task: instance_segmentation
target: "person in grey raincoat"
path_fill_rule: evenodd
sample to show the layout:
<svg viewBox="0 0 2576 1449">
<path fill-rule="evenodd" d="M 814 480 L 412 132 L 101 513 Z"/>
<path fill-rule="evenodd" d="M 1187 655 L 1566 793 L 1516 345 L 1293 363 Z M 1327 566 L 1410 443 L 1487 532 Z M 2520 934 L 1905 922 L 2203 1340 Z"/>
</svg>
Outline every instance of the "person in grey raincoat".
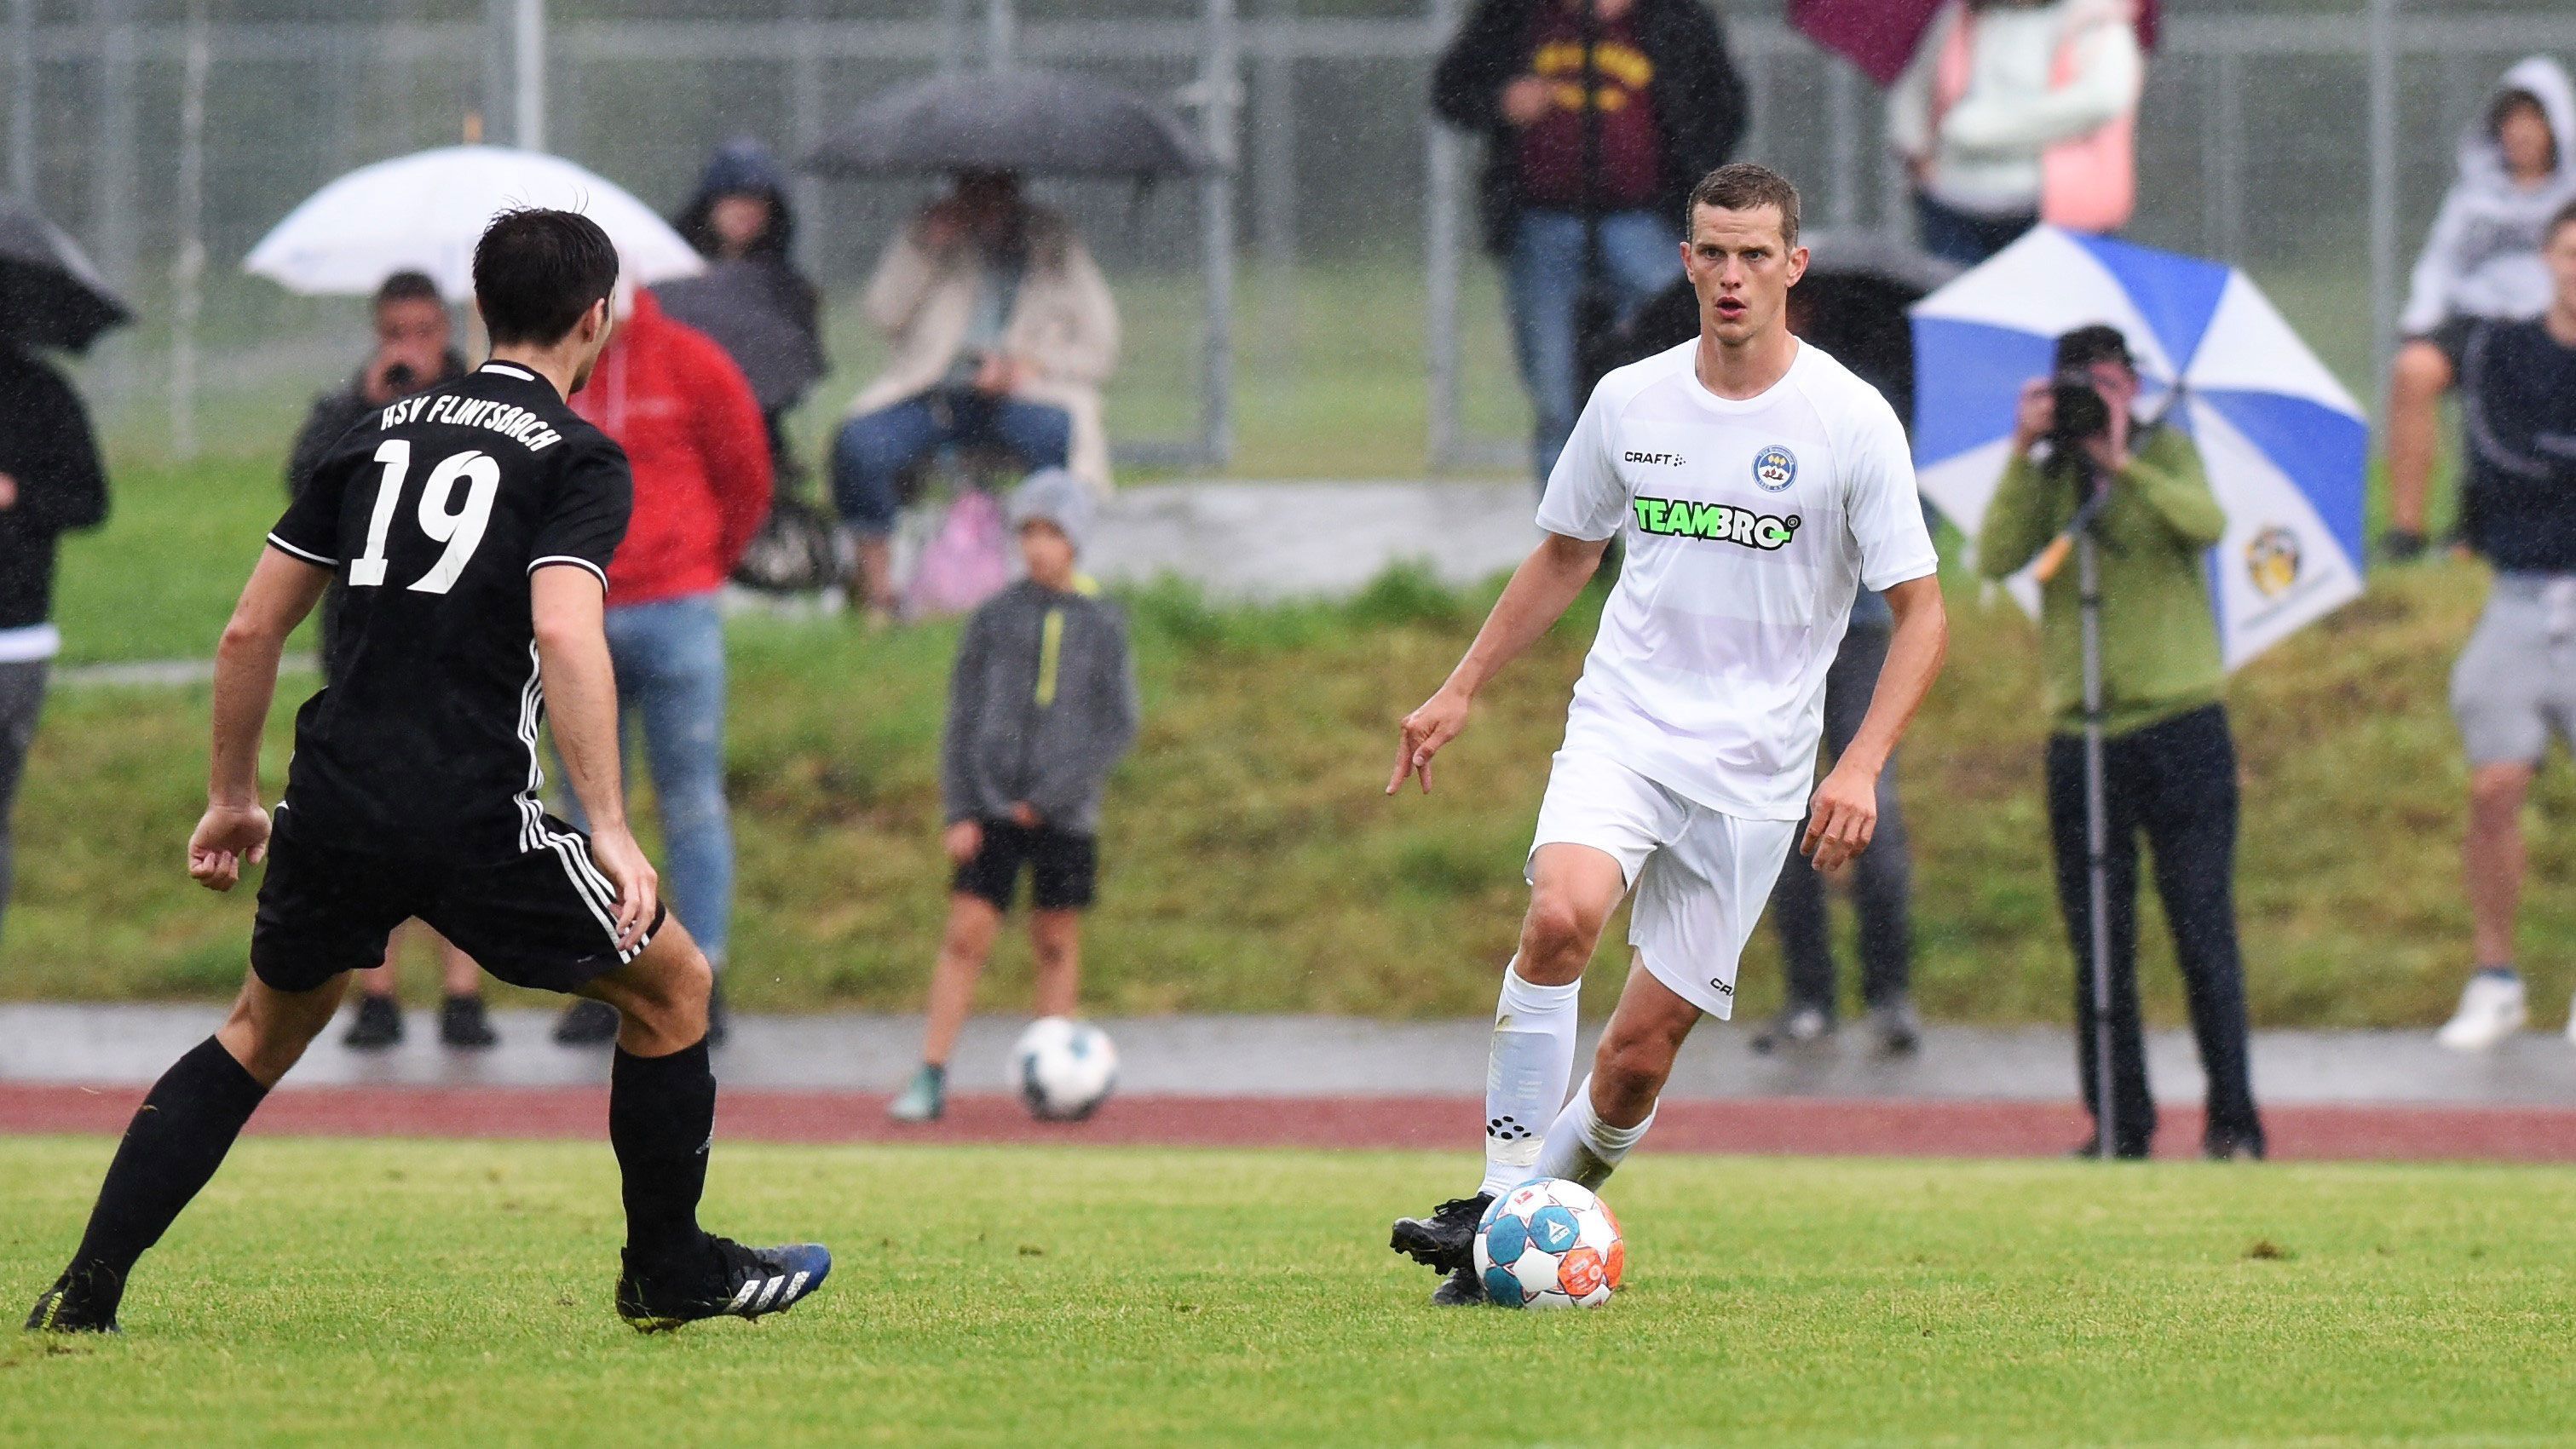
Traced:
<svg viewBox="0 0 2576 1449">
<path fill-rule="evenodd" d="M 709 261 L 704 276 L 660 284 L 653 291 L 667 314 L 715 339 L 741 369 L 768 424 L 773 461 L 783 470 L 796 455 L 784 436 L 784 419 L 826 372 L 817 289 L 793 264 L 794 217 L 787 198 L 785 174 L 760 142 L 743 137 L 724 145 L 710 160 L 691 199 L 674 220 L 675 229 Z"/>
<path fill-rule="evenodd" d="M 2385 423 L 2391 518 L 2383 549 L 2400 561 L 2422 553 L 2426 535 L 2426 496 L 2438 441 L 2440 400 L 2458 381 L 2454 362 L 2469 330 L 2486 321 L 2523 321 L 2540 315 L 2551 305 L 2552 281 L 2540 258 L 2542 234 L 2550 218 L 2576 196 L 2576 89 L 2557 60 L 2535 54 L 2510 67 L 2459 141 L 2459 175 L 2446 195 L 2412 274 L 2400 325 L 2406 339 L 2393 360 Z"/>
<path fill-rule="evenodd" d="M 981 606 L 967 623 L 954 667 L 942 767 L 946 851 L 956 866 L 948 923 L 931 988 L 922 1067 L 889 1111 L 900 1121 L 933 1121 L 944 1109 L 945 1066 L 1024 868 L 1031 876 L 1036 1015 L 1069 1017 L 1076 1009 L 1079 981 L 1079 918 L 1095 899 L 1098 813 L 1109 773 L 1134 742 L 1139 712 L 1123 612 L 1076 569 L 1095 505 L 1088 484 L 1063 468 L 1036 471 L 1014 494 L 1009 507 L 1028 575 Z"/>
</svg>

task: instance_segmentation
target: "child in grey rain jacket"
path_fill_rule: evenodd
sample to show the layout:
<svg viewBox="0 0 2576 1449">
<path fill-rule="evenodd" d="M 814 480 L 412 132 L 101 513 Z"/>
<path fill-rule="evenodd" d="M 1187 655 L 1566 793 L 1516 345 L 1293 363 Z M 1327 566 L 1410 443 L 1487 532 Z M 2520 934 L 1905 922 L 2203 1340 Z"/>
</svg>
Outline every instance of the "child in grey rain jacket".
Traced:
<svg viewBox="0 0 2576 1449">
<path fill-rule="evenodd" d="M 1135 740 L 1138 706 L 1123 612 L 1075 569 L 1092 520 L 1092 493 L 1062 468 L 1033 473 L 1014 495 L 1009 509 L 1028 573 L 969 617 L 953 668 L 942 767 L 946 851 L 956 867 L 948 925 L 931 986 L 922 1066 L 889 1112 L 900 1121 L 934 1121 L 944 1110 L 946 1062 L 973 1003 L 975 986 L 1025 870 L 1031 880 L 1036 1015 L 1071 1016 L 1079 993 L 1079 916 L 1095 899 L 1098 813 L 1109 773 Z"/>
</svg>

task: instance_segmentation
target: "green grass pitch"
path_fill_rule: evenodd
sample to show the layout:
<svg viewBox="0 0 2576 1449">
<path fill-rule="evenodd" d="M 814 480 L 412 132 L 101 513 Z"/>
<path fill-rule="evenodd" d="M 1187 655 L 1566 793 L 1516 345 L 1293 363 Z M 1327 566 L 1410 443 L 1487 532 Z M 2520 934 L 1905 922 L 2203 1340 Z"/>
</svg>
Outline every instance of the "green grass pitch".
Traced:
<svg viewBox="0 0 2576 1449">
<path fill-rule="evenodd" d="M 2499 1168 L 2281 1167 L 1641 1158 L 1610 1189 L 1631 1241 L 1631 1287 L 1602 1312 L 1541 1315 L 1428 1307 L 1429 1277 L 1383 1249 L 1386 1218 L 1457 1188 L 1465 1156 L 1091 1150 L 718 1148 L 708 1222 L 749 1238 L 822 1237 L 839 1258 L 831 1285 L 787 1317 L 640 1339 L 608 1312 L 618 1209 L 605 1145 L 251 1142 L 155 1253 L 128 1298 L 122 1341 L 0 1335 L 0 1444 L 848 1444 L 2483 1444 L 2565 1442 L 2576 1369 L 2568 1351 L 2576 1172 Z M 66 1253 L 112 1145 L 101 1138 L 0 1141 L 0 1281 L 20 1312 Z"/>
</svg>

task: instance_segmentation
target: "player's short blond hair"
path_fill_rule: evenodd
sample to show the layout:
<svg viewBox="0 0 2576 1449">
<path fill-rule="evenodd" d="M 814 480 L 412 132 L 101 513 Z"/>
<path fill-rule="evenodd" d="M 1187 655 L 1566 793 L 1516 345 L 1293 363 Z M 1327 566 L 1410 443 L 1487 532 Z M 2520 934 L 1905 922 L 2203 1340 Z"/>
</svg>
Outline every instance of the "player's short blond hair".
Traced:
<svg viewBox="0 0 2576 1449">
<path fill-rule="evenodd" d="M 1706 206 L 1731 211 L 1751 210 L 1766 206 L 1777 207 L 1781 217 L 1784 246 L 1796 246 L 1800 223 L 1800 198 L 1796 187 L 1785 176 L 1765 166 L 1749 162 L 1733 162 L 1707 173 L 1691 190 L 1684 218 L 1684 233 L 1688 236 L 1698 207 Z"/>
</svg>

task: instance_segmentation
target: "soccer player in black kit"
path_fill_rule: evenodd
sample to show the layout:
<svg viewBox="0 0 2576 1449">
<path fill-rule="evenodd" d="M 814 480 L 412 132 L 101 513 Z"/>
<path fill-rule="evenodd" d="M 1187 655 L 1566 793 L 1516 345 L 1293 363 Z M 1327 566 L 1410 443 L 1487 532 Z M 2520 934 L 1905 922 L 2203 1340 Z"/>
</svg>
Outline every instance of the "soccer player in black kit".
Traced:
<svg viewBox="0 0 2576 1449">
<path fill-rule="evenodd" d="M 710 965 L 657 898 L 657 876 L 629 832 L 620 777 L 614 687 L 603 627 L 606 568 L 627 527 L 633 484 L 622 449 L 567 408 L 607 341 L 617 254 L 598 225 L 574 213 L 530 208 L 496 218 L 476 248 L 472 274 L 493 357 L 460 381 L 378 409 L 339 442 L 277 525 L 218 646 L 209 804 L 189 844 L 190 875 L 221 892 L 265 859 L 246 984 L 223 1027 L 160 1078 L 123 1135 L 74 1260 L 30 1314 L 30 1330 L 112 1331 L 131 1268 L 211 1177 L 253 1110 L 333 1016 L 349 972 L 378 962 L 392 927 L 418 916 L 505 982 L 598 998 L 622 1013 L 608 1115 L 629 1227 L 615 1307 L 638 1330 L 784 1310 L 823 1285 L 831 1257 L 816 1244 L 754 1250 L 702 1231 L 695 1220 L 711 1142 L 715 1089 L 706 1042 Z M 332 684 L 299 710 L 286 792 L 273 820 L 259 804 L 258 752 L 284 642 L 337 574 L 345 581 L 333 622 Z M 588 814 L 588 837 L 542 811 L 537 731 L 549 714 L 571 787 Z"/>
</svg>

